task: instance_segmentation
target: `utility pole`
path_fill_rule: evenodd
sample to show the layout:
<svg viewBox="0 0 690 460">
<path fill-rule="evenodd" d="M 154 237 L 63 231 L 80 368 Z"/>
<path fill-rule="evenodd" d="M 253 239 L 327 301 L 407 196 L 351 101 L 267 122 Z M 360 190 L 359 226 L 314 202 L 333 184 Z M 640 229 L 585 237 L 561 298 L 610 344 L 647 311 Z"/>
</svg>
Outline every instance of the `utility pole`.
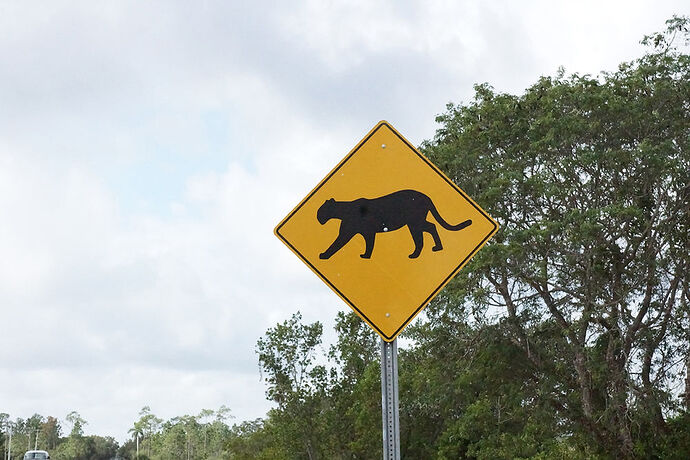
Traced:
<svg viewBox="0 0 690 460">
<path fill-rule="evenodd" d="M 8 452 L 7 460 L 11 460 L 11 456 L 12 438 L 12 425 L 10 424 L 8 424 L 9 433 L 9 437 Z"/>
</svg>

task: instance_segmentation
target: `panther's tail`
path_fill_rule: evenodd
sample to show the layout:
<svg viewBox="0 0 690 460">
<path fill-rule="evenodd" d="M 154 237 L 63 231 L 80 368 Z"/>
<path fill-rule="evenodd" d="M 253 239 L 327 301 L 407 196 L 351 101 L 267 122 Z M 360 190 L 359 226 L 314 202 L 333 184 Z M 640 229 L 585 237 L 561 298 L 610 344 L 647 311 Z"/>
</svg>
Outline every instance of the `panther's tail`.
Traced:
<svg viewBox="0 0 690 460">
<path fill-rule="evenodd" d="M 472 224 L 472 220 L 470 219 L 464 221 L 456 225 L 452 225 L 445 221 L 441 216 L 432 201 L 430 208 L 430 211 L 435 219 L 441 226 L 447 230 L 455 231 L 463 229 L 467 227 Z"/>
</svg>

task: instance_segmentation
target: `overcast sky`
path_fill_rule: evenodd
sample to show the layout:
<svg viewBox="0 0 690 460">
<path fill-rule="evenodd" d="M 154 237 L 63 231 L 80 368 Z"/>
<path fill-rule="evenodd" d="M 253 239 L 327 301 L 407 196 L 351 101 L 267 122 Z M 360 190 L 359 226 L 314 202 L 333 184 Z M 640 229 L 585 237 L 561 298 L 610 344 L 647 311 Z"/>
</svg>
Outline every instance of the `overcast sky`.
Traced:
<svg viewBox="0 0 690 460">
<path fill-rule="evenodd" d="M 434 136 L 436 115 L 444 111 L 445 103 L 471 101 L 474 83 L 488 82 L 500 91 L 520 93 L 541 75 L 554 75 L 560 65 L 569 73 L 599 73 L 642 54 L 641 36 L 661 29 L 672 14 L 688 14 L 686 0 L 624 1 L 330 1 L 280 2 L 126 2 L 0 2 L 0 411 L 23 419 L 35 413 L 61 418 L 74 409 L 88 421 L 86 432 L 124 439 L 144 404 L 163 419 L 227 405 L 237 421 L 262 417 L 268 408 L 254 350 L 256 341 L 270 327 L 300 309 L 306 322 L 321 321 L 330 326 L 337 311 L 348 308 L 271 233 L 274 227 L 378 121 L 385 118 L 415 145 Z"/>
</svg>

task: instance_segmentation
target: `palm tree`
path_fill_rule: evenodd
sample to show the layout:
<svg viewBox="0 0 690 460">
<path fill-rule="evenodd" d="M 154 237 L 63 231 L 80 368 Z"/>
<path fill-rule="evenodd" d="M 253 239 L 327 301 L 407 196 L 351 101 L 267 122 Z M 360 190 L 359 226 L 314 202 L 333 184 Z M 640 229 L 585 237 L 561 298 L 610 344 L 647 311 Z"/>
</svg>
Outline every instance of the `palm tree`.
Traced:
<svg viewBox="0 0 690 460">
<path fill-rule="evenodd" d="M 143 430 L 141 422 L 135 422 L 133 427 L 132 428 L 128 430 L 128 433 L 132 435 L 132 436 L 135 440 L 136 444 L 136 458 L 140 457 L 139 456 L 139 438 L 144 435 L 143 434 Z"/>
</svg>

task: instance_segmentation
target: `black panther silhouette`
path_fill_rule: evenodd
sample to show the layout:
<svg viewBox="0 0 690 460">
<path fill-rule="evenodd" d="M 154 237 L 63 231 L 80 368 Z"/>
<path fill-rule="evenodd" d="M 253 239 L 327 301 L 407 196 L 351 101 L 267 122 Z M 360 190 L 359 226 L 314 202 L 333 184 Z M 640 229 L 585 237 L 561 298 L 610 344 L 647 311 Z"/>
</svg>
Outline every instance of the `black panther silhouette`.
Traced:
<svg viewBox="0 0 690 460">
<path fill-rule="evenodd" d="M 467 220 L 456 225 L 450 225 L 439 214 L 431 199 L 423 193 L 413 190 L 402 190 L 384 196 L 372 199 L 361 198 L 353 201 L 337 201 L 333 198 L 326 200 L 317 213 L 317 219 L 322 225 L 332 218 L 341 219 L 341 223 L 338 236 L 328 249 L 318 256 L 322 259 L 328 259 L 348 243 L 358 233 L 364 237 L 366 245 L 365 252 L 360 257 L 367 259 L 371 257 L 377 233 L 393 231 L 407 226 L 411 234 L 415 247 L 414 252 L 408 256 L 416 259 L 423 249 L 423 233 L 427 231 L 432 237 L 435 244 L 432 250 L 439 251 L 443 249 L 436 227 L 433 223 L 426 220 L 429 211 L 438 223 L 445 229 L 455 231 L 468 227 L 473 221 Z"/>
</svg>

